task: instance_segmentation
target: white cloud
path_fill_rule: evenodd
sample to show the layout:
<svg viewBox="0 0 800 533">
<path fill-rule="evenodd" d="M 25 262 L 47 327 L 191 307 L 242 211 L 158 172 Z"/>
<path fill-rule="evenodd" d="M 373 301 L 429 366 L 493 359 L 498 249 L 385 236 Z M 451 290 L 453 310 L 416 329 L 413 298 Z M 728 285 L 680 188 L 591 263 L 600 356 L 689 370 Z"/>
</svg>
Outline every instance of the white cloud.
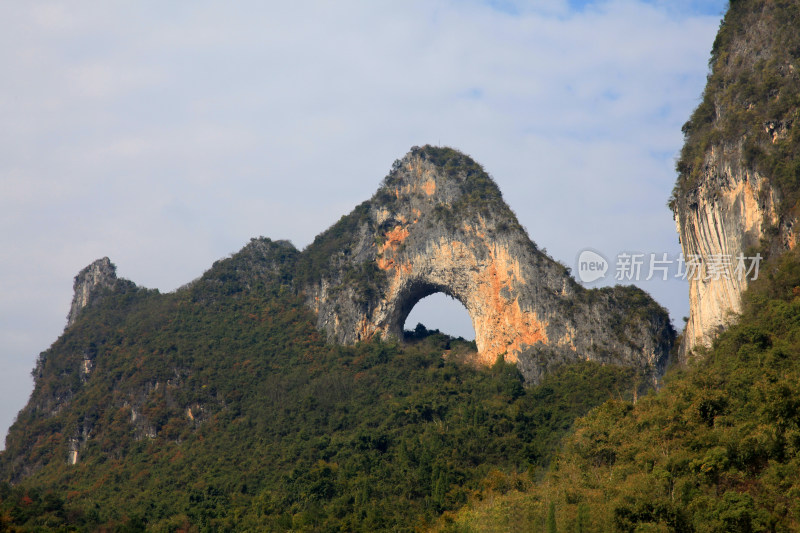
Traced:
<svg viewBox="0 0 800 533">
<path fill-rule="evenodd" d="M 301 247 L 374 191 L 394 161 L 415 144 L 447 144 L 471 154 L 491 172 L 533 239 L 569 265 L 580 248 L 592 246 L 612 255 L 621 249 L 677 251 L 677 238 L 665 203 L 673 184 L 672 158 L 681 145 L 680 127 L 698 100 L 705 78 L 708 54 L 725 1 L 715 0 L 716 12 L 696 2 L 667 3 L 620 0 L 592 2 L 575 12 L 568 2 L 371 2 L 191 3 L 3 3 L 0 20 L 8 21 L 0 34 L 0 122 L 0 238 L 2 247 L 0 309 L 0 360 L 6 369 L 0 377 L 0 428 L 6 427 L 26 399 L 11 383 L 24 383 L 36 357 L 61 333 L 74 274 L 92 260 L 108 254 L 124 275 L 143 285 L 170 290 L 196 277 L 216 259 L 242 247 L 252 235 L 288 238 Z M 687 307 L 683 290 L 657 285 L 652 292 L 679 317 Z"/>
</svg>

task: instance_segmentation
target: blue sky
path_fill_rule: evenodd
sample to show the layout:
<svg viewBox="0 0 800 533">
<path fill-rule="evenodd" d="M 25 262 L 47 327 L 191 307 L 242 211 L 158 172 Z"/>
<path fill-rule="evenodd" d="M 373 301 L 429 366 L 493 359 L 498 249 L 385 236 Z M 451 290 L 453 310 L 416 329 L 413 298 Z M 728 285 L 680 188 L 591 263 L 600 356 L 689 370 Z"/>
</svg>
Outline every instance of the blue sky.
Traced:
<svg viewBox="0 0 800 533">
<path fill-rule="evenodd" d="M 373 193 L 396 159 L 415 144 L 447 144 L 470 154 L 491 173 L 534 241 L 569 266 L 587 246 L 611 255 L 623 250 L 677 253 L 679 249 L 671 215 L 665 205 L 675 179 L 674 160 L 682 141 L 680 128 L 698 102 L 704 84 L 710 48 L 726 2 L 603 0 L 588 2 L 353 2 L 335 2 L 137 3 L 55 2 L 5 2 L 0 5 L 0 122 L 0 370 L 0 433 L 4 433 L 32 390 L 30 374 L 37 356 L 61 334 L 71 298 L 73 276 L 92 260 L 109 255 L 121 275 L 143 286 L 169 291 L 201 275 L 214 261 L 240 249 L 253 236 L 291 239 L 299 248 Z M 678 282 L 644 284 L 678 322 L 688 309 L 686 285 Z M 440 302 L 410 318 L 459 334 L 469 334 L 470 324 Z"/>
</svg>

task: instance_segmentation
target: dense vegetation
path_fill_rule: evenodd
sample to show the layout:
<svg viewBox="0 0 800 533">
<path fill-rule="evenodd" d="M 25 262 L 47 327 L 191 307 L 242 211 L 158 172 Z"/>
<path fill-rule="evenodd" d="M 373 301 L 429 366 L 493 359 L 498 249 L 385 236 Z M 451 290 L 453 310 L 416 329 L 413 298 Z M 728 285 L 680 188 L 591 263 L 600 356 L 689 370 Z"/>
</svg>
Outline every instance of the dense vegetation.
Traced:
<svg viewBox="0 0 800 533">
<path fill-rule="evenodd" d="M 444 514 L 437 528 L 446 531 L 497 531 L 522 530 L 555 532 L 732 531 L 800 531 L 800 254 L 797 250 L 774 255 L 745 295 L 743 312 L 737 323 L 719 336 L 712 347 L 686 367 L 669 372 L 663 389 L 634 403 L 617 399 L 610 400 L 577 422 L 542 480 L 480 494 L 458 512 Z M 800 43 L 800 4 L 792 0 L 732 0 L 713 47 L 708 83 L 700 105 L 682 129 L 687 139 L 676 166 L 680 175 L 669 204 L 674 210 L 695 200 L 698 186 L 705 181 L 713 195 L 714 180 L 725 180 L 706 166 L 712 149 L 748 174 L 766 175 L 779 200 L 779 224 L 789 230 L 797 217 L 800 203 Z M 775 237 L 781 232 L 775 227 L 767 229 L 761 252 L 784 251 Z"/>
<path fill-rule="evenodd" d="M 350 214 L 341 217 L 331 228 L 317 236 L 311 244 L 306 249 L 295 266 L 294 279 L 298 286 L 302 286 L 329 275 L 332 268 L 340 267 L 336 254 L 349 252 L 364 226 L 370 232 L 375 231 L 370 225 L 369 213 L 371 206 L 370 201 L 360 203 Z"/>
<path fill-rule="evenodd" d="M 441 522 L 442 529 L 453 531 L 518 530 L 543 531 L 689 531 L 705 532 L 800 531 L 800 258 L 795 251 L 773 261 L 745 296 L 745 309 L 739 322 L 721 335 L 710 350 L 686 369 L 672 371 L 663 390 L 634 403 L 618 400 L 609 401 L 578 422 L 543 482 L 471 503 L 469 507 Z"/>
<path fill-rule="evenodd" d="M 464 504 L 471 497 L 515 477 L 522 484 L 544 468 L 558 442 L 575 418 L 611 396 L 628 397 L 634 380 L 630 370 L 584 363 L 564 368 L 537 387 L 524 389 L 518 369 L 501 361 L 486 370 L 455 362 L 475 345 L 418 327 L 403 344 L 380 340 L 351 347 L 325 345 L 309 311 L 284 283 L 283 263 L 294 261 L 295 250 L 286 243 L 254 240 L 241 254 L 215 264 L 205 276 L 174 295 L 140 290 L 110 295 L 90 309 L 42 356 L 36 370 L 37 388 L 27 408 L 21 412 L 0 458 L 3 480 L 22 480 L 15 486 L 0 485 L 0 530 L 71 529 L 126 531 L 229 530 L 290 530 L 345 531 L 413 530 Z M 78 449 L 77 465 L 67 464 L 71 449 Z"/>
<path fill-rule="evenodd" d="M 793 216 L 800 197 L 800 126 L 800 31 L 800 4 L 793 0 L 737 0 L 731 2 L 713 46 L 710 62 L 712 69 L 701 103 L 683 128 L 686 140 L 677 164 L 679 177 L 669 204 L 674 209 L 679 199 L 690 198 L 690 192 L 701 182 L 705 166 L 704 158 L 712 146 L 734 145 L 741 140 L 742 163 L 748 168 L 769 177 L 771 185 L 777 190 L 781 201 L 779 212 L 785 221 Z"/>
<path fill-rule="evenodd" d="M 371 202 L 365 202 L 319 237 L 302 254 L 288 243 L 257 239 L 236 256 L 217 263 L 204 277 L 171 295 L 125 285 L 99 300 L 40 358 L 35 369 L 36 391 L 13 427 L 0 458 L 0 531 L 230 531 L 237 530 L 368 531 L 391 530 L 601 532 L 687 531 L 800 531 L 800 251 L 772 258 L 746 294 L 742 318 L 687 368 L 671 370 L 661 391 L 633 400 L 640 379 L 629 370 L 586 362 L 562 367 L 535 387 L 525 388 L 517 368 L 499 361 L 489 369 L 465 364 L 474 345 L 419 326 L 400 343 L 378 339 L 352 347 L 326 345 L 296 289 L 341 267 L 355 240 L 380 233 L 370 222 Z M 800 4 L 793 0 L 733 0 L 713 47 L 709 82 L 700 105 L 683 129 L 687 141 L 676 166 L 680 174 L 670 206 L 690 198 L 707 171 L 705 159 L 712 145 L 740 153 L 742 165 L 769 177 L 780 198 L 783 224 L 795 217 L 800 198 Z M 434 213 L 442 223 L 452 225 L 456 215 L 477 208 L 507 220 L 501 230 L 519 226 L 483 167 L 452 149 L 427 146 L 413 149 L 460 183 L 459 201 Z M 366 301 L 385 284 L 384 275 L 369 262 L 342 269 L 342 282 Z M 581 300 L 613 299 L 639 315 L 658 311 L 633 287 L 578 292 Z M 372 200 L 392 205 L 391 186 L 401 168 L 395 167 Z M 623 342 L 630 323 L 623 320 L 609 325 Z"/>
</svg>

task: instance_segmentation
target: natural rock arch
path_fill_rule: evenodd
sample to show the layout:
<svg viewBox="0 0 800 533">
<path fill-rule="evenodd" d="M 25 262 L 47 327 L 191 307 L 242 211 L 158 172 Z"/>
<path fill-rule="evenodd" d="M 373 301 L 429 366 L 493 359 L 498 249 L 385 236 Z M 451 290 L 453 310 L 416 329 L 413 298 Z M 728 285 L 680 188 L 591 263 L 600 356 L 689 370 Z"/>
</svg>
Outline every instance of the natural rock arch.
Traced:
<svg viewBox="0 0 800 533">
<path fill-rule="evenodd" d="M 481 360 L 490 364 L 500 355 L 511 361 L 516 361 L 518 355 L 525 345 L 531 346 L 539 342 L 547 342 L 545 327 L 534 310 L 523 311 L 517 297 L 520 267 L 511 257 L 507 246 L 500 245 L 482 250 L 478 249 L 479 245 L 461 236 L 461 239 L 427 242 L 422 252 L 392 263 L 378 261 L 378 265 L 391 273 L 388 289 L 372 314 L 372 325 L 376 331 L 399 337 L 408 314 L 422 298 L 440 291 L 458 300 L 467 310 L 472 321 Z M 387 248 L 383 252 L 384 259 L 389 256 L 400 258 L 401 254 Z"/>
<path fill-rule="evenodd" d="M 518 364 L 528 381 L 536 381 L 549 368 L 566 360 L 585 359 L 634 365 L 657 377 L 663 370 L 675 335 L 665 311 L 643 292 L 630 286 L 587 291 L 570 277 L 568 269 L 537 249 L 504 201 L 499 190 L 483 169 L 472 159 L 450 148 L 416 147 L 394 166 L 375 195 L 318 237 L 298 258 L 297 279 L 329 340 L 347 344 L 370 339 L 377 335 L 401 337 L 405 318 L 420 298 L 442 291 L 463 303 L 473 322 L 480 361 L 489 365 L 499 357 Z"/>
<path fill-rule="evenodd" d="M 397 337 L 404 336 L 421 324 L 427 330 L 434 330 L 454 336 L 459 336 L 467 339 L 474 340 L 474 323 L 464 303 L 458 298 L 452 295 L 448 288 L 421 284 L 409 296 L 405 304 L 401 306 L 400 317 L 397 328 L 392 334 Z M 469 330 L 464 329 L 468 321 Z"/>
</svg>

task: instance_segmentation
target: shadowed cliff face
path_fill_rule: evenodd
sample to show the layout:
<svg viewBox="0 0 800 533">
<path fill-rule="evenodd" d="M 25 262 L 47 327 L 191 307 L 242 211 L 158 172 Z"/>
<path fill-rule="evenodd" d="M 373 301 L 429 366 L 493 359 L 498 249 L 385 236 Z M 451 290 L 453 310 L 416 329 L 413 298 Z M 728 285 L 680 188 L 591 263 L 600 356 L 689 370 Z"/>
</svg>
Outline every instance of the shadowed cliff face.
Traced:
<svg viewBox="0 0 800 533">
<path fill-rule="evenodd" d="M 732 3 L 722 23 L 713 47 L 711 61 L 712 70 L 701 103 L 683 128 L 686 139 L 677 166 L 680 174 L 670 201 L 685 258 L 697 257 L 704 266 L 721 257 L 730 258 L 735 266 L 737 256 L 774 255 L 794 246 L 798 238 L 793 230 L 800 194 L 800 116 L 800 34 L 797 30 L 800 7 L 796 2 L 766 2 L 758 0 L 740 0 Z M 681 357 L 686 360 L 694 347 L 710 345 L 713 339 L 741 310 L 741 296 L 752 277 L 736 275 L 731 271 L 722 276 L 711 275 L 704 269 L 690 283 L 690 313 L 681 348 Z"/>
<path fill-rule="evenodd" d="M 588 291 L 576 284 L 566 268 L 537 249 L 504 201 L 494 182 L 475 161 L 453 150 L 428 146 L 414 149 L 395 165 L 374 197 L 317 238 L 301 259 L 301 269 L 312 270 L 313 257 L 329 257 L 329 263 L 315 266 L 320 275 L 310 275 L 303 286 L 310 306 L 318 313 L 318 326 L 327 332 L 329 340 L 348 344 L 379 335 L 401 337 L 404 322 L 418 300 L 441 291 L 461 301 L 473 321 L 480 363 L 491 364 L 499 357 L 517 363 L 529 381 L 534 381 L 555 364 L 579 358 L 638 366 L 654 377 L 664 369 L 673 334 L 666 312 L 640 291 L 631 287 Z"/>
</svg>

